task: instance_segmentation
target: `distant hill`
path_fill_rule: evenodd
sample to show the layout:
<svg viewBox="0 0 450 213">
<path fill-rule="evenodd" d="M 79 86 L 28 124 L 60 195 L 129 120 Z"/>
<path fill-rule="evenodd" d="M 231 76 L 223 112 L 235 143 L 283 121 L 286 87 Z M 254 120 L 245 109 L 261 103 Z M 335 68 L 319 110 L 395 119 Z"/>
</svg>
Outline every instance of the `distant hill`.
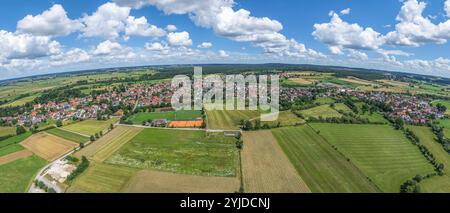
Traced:
<svg viewBox="0 0 450 213">
<path fill-rule="evenodd" d="M 11 82 L 24 81 L 31 79 L 37 80 L 38 79 L 58 76 L 63 75 L 80 75 L 98 72 L 109 71 L 109 72 L 120 71 L 132 71 L 138 69 L 154 69 L 159 71 L 162 76 L 166 77 L 172 74 L 192 74 L 192 66 L 202 66 L 204 74 L 221 73 L 233 74 L 245 72 L 256 72 L 260 73 L 278 71 L 299 71 L 303 70 L 321 72 L 329 72 L 334 73 L 338 77 L 343 77 L 352 76 L 367 80 L 373 80 L 390 78 L 395 79 L 414 79 L 442 85 L 450 85 L 450 78 L 439 77 L 435 76 L 408 73 L 373 69 L 358 68 L 334 66 L 315 65 L 307 64 L 292 64 L 268 63 L 266 64 L 185 64 L 163 65 L 146 66 L 126 67 L 122 67 L 99 69 L 77 71 L 58 73 L 40 75 L 4 80 L 0 80 L 0 84 L 10 83 Z"/>
</svg>

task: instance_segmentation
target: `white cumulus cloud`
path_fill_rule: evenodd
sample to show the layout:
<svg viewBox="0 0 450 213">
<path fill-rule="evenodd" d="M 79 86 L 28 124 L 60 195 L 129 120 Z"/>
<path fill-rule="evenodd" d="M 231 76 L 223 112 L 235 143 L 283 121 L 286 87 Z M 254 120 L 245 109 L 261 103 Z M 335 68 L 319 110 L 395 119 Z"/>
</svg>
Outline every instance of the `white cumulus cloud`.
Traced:
<svg viewBox="0 0 450 213">
<path fill-rule="evenodd" d="M 91 16 L 85 15 L 82 19 L 86 27 L 82 29 L 83 35 L 85 37 L 101 37 L 107 39 L 115 39 L 119 37 L 119 33 L 124 30 L 126 26 L 126 22 L 128 18 L 131 8 L 125 7 L 120 7 L 113 3 L 108 2 L 100 6 Z"/>
<path fill-rule="evenodd" d="M 196 47 L 205 49 L 210 48 L 213 46 L 212 43 L 208 42 L 202 42 L 201 44 Z"/>
<path fill-rule="evenodd" d="M 150 25 L 145 17 L 136 18 L 130 15 L 127 19 L 126 29 L 125 30 L 125 34 L 128 36 L 133 36 L 154 37 L 161 37 L 165 35 L 166 33 L 163 29 L 159 28 L 154 25 Z"/>
<path fill-rule="evenodd" d="M 21 59 L 25 58 L 32 59 L 52 55 L 57 54 L 61 52 L 61 45 L 56 41 L 51 40 L 49 36 L 34 36 L 30 34 L 21 34 L 13 33 L 2 30 L 0 30 L 0 58 L 7 59 Z"/>
<path fill-rule="evenodd" d="M 17 31 L 23 33 L 29 33 L 34 35 L 45 36 L 65 36 L 71 33 L 81 29 L 83 26 L 79 20 L 73 20 L 69 19 L 66 12 L 62 6 L 58 4 L 55 4 L 49 9 L 45 11 L 41 14 L 34 16 L 29 14 L 17 23 Z"/>
<path fill-rule="evenodd" d="M 435 43 L 439 44 L 446 43 L 449 38 L 450 40 L 450 20 L 441 23 L 435 24 L 428 18 L 423 16 L 423 12 L 427 4 L 424 2 L 419 2 L 416 0 L 406 0 L 403 5 L 396 19 L 398 22 L 395 27 L 395 31 L 390 32 L 386 35 L 387 43 L 394 45 L 413 46 L 417 47 L 427 43 Z M 449 0 L 447 0 L 445 4 L 447 9 Z"/>
<path fill-rule="evenodd" d="M 219 56 L 222 57 L 229 57 L 229 55 L 226 51 L 222 50 L 219 51 Z"/>
<path fill-rule="evenodd" d="M 98 55 L 107 55 L 112 53 L 116 50 L 120 50 L 122 47 L 119 43 L 110 41 L 111 40 L 107 40 L 98 44 L 96 48 L 93 52 L 93 54 Z"/>
<path fill-rule="evenodd" d="M 167 31 L 172 32 L 176 31 L 177 29 L 178 28 L 174 25 L 167 25 L 166 28 Z"/>
<path fill-rule="evenodd" d="M 167 35 L 167 40 L 170 46 L 188 46 L 192 45 L 192 41 L 188 32 L 184 31 L 182 32 L 172 32 Z"/>
<path fill-rule="evenodd" d="M 346 15 L 350 14 L 351 10 L 350 8 L 347 8 L 345 9 L 339 12 L 341 13 L 339 14 Z"/>
<path fill-rule="evenodd" d="M 345 48 L 353 49 L 357 49 L 374 50 L 379 48 L 384 42 L 382 35 L 371 28 L 370 27 L 364 28 L 357 24 L 356 23 L 352 24 L 346 22 L 341 19 L 338 14 L 332 12 L 331 15 L 332 17 L 329 23 L 314 24 L 315 31 L 312 34 L 316 39 L 328 45 L 330 50 L 334 54 L 341 54 Z"/>
<path fill-rule="evenodd" d="M 177 1 L 171 0 L 114 0 L 118 5 L 136 8 L 140 8 L 147 5 L 152 5 L 167 14 L 188 14 L 191 19 L 196 25 L 207 28 L 211 28 L 218 35 L 239 42 L 251 42 L 255 45 L 264 49 L 265 53 L 272 53 L 278 55 L 298 56 L 303 57 L 324 57 L 324 55 L 308 48 L 303 51 L 299 51 L 298 46 L 305 46 L 292 39 L 287 38 L 279 32 L 283 29 L 282 24 L 276 20 L 271 19 L 267 17 L 255 17 L 251 15 L 250 11 L 243 9 L 233 10 L 235 4 L 233 0 L 181 0 Z"/>
</svg>

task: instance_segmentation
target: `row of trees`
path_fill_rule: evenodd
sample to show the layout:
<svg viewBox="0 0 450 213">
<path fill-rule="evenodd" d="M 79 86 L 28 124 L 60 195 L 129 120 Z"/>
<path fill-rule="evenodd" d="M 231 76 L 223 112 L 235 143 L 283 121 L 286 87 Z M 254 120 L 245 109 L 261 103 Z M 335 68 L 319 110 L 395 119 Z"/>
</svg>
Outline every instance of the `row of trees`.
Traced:
<svg viewBox="0 0 450 213">
<path fill-rule="evenodd" d="M 441 144 L 442 145 L 444 150 L 450 154 L 450 139 L 446 138 L 445 137 L 444 132 L 444 128 L 435 124 L 432 124 L 431 127 L 433 132 L 436 136 L 437 138 L 437 142 Z"/>
<path fill-rule="evenodd" d="M 77 167 L 67 178 L 68 181 L 72 181 L 74 179 L 86 170 L 89 166 L 89 160 L 84 156 L 82 156 L 81 162 Z"/>
<path fill-rule="evenodd" d="M 444 164 L 442 163 L 437 162 L 432 152 L 428 150 L 429 149 L 422 144 L 421 143 L 418 137 L 409 129 L 405 129 L 404 132 L 406 136 L 413 144 L 417 146 L 422 154 L 433 166 L 438 175 L 442 176 L 444 173 L 443 168 L 444 170 Z"/>
<path fill-rule="evenodd" d="M 44 190 L 45 192 L 50 193 L 56 193 L 56 192 L 52 187 L 48 187 L 45 183 L 41 181 L 36 179 L 34 182 L 35 186 L 37 186 L 39 188 Z"/>
</svg>

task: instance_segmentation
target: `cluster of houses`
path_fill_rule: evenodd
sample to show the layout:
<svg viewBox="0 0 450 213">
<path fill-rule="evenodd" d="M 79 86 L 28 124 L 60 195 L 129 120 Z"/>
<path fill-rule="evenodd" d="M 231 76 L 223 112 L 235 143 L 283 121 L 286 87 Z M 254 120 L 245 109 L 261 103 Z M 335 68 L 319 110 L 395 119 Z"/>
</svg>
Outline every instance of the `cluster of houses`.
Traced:
<svg viewBox="0 0 450 213">
<path fill-rule="evenodd" d="M 325 90 L 318 94 L 310 88 L 296 87 L 298 88 L 282 88 L 280 96 L 280 100 L 293 101 L 297 98 L 303 96 L 307 96 L 311 97 L 316 95 L 338 99 L 342 97 L 342 93 L 350 96 L 357 97 L 362 100 L 373 100 L 388 105 L 392 110 L 392 112 L 387 113 L 387 116 L 394 119 L 399 118 L 408 123 L 417 124 L 424 124 L 429 122 L 434 119 L 438 119 L 444 117 L 444 112 L 439 111 L 438 108 L 431 105 L 430 101 L 420 97 L 403 94 L 398 94 L 382 92 L 370 92 L 354 90 L 341 87 L 321 87 Z"/>
<path fill-rule="evenodd" d="M 401 94 L 397 94 L 381 92 L 352 92 L 352 94 L 360 98 L 368 100 L 374 100 L 378 102 L 387 104 L 393 110 L 386 115 L 391 118 L 400 118 L 406 122 L 414 124 L 424 124 L 429 122 L 434 119 L 438 119 L 444 117 L 444 112 L 439 111 L 437 107 L 435 107 L 430 104 L 430 100 L 423 99 L 416 96 L 412 96 Z"/>
<path fill-rule="evenodd" d="M 120 109 L 116 112 L 108 112 L 111 107 L 118 107 L 121 103 L 127 106 L 136 106 L 140 107 L 147 106 L 160 106 L 163 104 L 169 105 L 173 91 L 170 87 L 170 82 L 148 85 L 144 85 L 140 84 L 130 85 L 126 87 L 125 91 L 118 91 L 116 90 L 94 96 L 90 95 L 80 98 L 72 98 L 65 102 L 58 103 L 51 101 L 45 104 L 35 104 L 30 112 L 26 112 L 16 116 L 1 117 L 2 120 L 8 123 L 16 123 L 20 125 L 26 125 L 30 126 L 44 122 L 49 119 L 58 120 L 64 120 L 77 119 L 81 120 L 93 118 L 98 118 L 99 115 L 104 116 L 108 116 L 108 113 L 116 113 L 113 115 L 122 116 L 124 111 Z"/>
</svg>

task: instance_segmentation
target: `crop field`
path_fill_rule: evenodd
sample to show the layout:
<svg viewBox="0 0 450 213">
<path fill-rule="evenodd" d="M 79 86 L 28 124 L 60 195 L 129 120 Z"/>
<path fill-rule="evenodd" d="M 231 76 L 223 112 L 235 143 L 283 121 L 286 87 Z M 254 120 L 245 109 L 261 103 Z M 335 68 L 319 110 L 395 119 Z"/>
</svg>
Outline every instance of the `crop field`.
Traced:
<svg viewBox="0 0 450 213">
<path fill-rule="evenodd" d="M 279 123 L 280 128 L 282 126 L 291 126 L 295 125 L 304 124 L 305 122 L 304 120 L 300 118 L 296 115 L 290 111 L 281 111 L 277 120 L 275 121 L 263 121 L 262 120 L 261 125 L 267 124 L 271 127 L 276 127 Z"/>
<path fill-rule="evenodd" d="M 357 115 L 360 116 L 362 118 L 366 118 L 371 122 L 383 123 L 387 124 L 388 122 L 389 121 L 385 119 L 383 115 L 377 112 L 375 112 L 371 114 L 367 112 L 365 114 L 361 114 Z"/>
<path fill-rule="evenodd" d="M 386 125 L 356 125 L 334 124 L 323 124 L 315 123 L 310 125 L 317 131 L 320 131 L 320 135 L 324 137 L 329 143 L 333 145 L 342 153 L 367 176 L 384 192 L 398 192 L 402 183 L 418 174 L 423 176 L 433 172 L 433 166 L 423 157 L 418 148 L 408 141 L 401 131 L 397 131 Z"/>
<path fill-rule="evenodd" d="M 31 182 L 33 178 L 40 169 L 45 166 L 47 162 L 40 158 L 35 155 L 29 157 L 20 159 L 7 164 L 0 165 L 0 192 L 5 193 L 20 192 L 25 192 L 27 188 Z"/>
<path fill-rule="evenodd" d="M 1 137 L 9 135 L 15 135 L 16 133 L 16 128 L 14 127 L 0 127 L 0 137 Z"/>
<path fill-rule="evenodd" d="M 305 110 L 300 111 L 300 113 L 304 115 L 305 118 L 311 117 L 318 118 L 321 116 L 323 118 L 331 118 L 335 117 L 339 118 L 343 116 L 342 115 L 328 105 L 322 105 L 320 106 L 319 106 Z"/>
<path fill-rule="evenodd" d="M 0 148 L 0 157 L 10 154 L 15 152 L 20 151 L 24 149 L 21 145 L 17 144 L 13 144 Z"/>
<path fill-rule="evenodd" d="M 33 155 L 33 153 L 27 150 L 22 150 L 20 151 L 14 152 L 0 157 L 0 165 L 6 164 L 14 161 L 20 159 L 28 157 Z"/>
<path fill-rule="evenodd" d="M 357 88 L 364 91 L 368 91 L 370 92 L 374 91 L 379 92 L 398 93 L 407 93 L 408 91 L 408 90 L 402 87 L 392 86 L 362 86 Z"/>
<path fill-rule="evenodd" d="M 153 169 L 187 174 L 211 176 L 236 176 L 238 153 L 235 144 L 235 138 L 214 135 L 210 135 L 203 131 L 192 131 L 153 129 L 144 129 L 128 143 L 123 146 L 115 153 L 105 161 L 106 163 L 126 166 L 144 169 Z"/>
<path fill-rule="evenodd" d="M 26 133 L 19 135 L 14 136 L 6 139 L 2 141 L 0 141 L 0 150 L 2 150 L 8 148 L 10 146 L 15 145 L 26 139 L 32 135 L 32 133 L 30 132 L 26 132 Z"/>
<path fill-rule="evenodd" d="M 65 139 L 78 143 L 84 143 L 89 141 L 89 138 L 85 136 L 81 135 L 71 132 L 58 128 L 54 128 L 46 131 L 48 133 L 64 139 Z"/>
<path fill-rule="evenodd" d="M 343 111 L 344 113 L 348 113 L 352 112 L 352 110 L 344 104 L 342 103 L 336 103 L 335 106 L 335 110 L 339 111 Z"/>
<path fill-rule="evenodd" d="M 115 117 L 105 121 L 91 120 L 87 120 L 79 122 L 62 127 L 62 129 L 75 132 L 84 135 L 88 136 L 93 135 L 108 128 L 112 123 L 115 123 L 120 119 Z"/>
<path fill-rule="evenodd" d="M 22 146 L 31 151 L 40 157 L 48 161 L 52 161 L 56 159 L 62 155 L 74 149 L 79 146 L 79 145 L 70 141 L 45 133 L 41 132 L 33 135 L 21 143 Z"/>
<path fill-rule="evenodd" d="M 10 103 L 5 104 L 1 106 L 0 105 L 0 109 L 2 107 L 13 107 L 25 105 L 27 103 L 31 102 L 39 96 L 38 94 L 34 95 L 31 95 L 17 100 Z"/>
<path fill-rule="evenodd" d="M 133 124 L 141 124 L 145 121 L 159 119 L 166 119 L 171 121 L 190 120 L 195 120 L 200 117 L 201 117 L 201 111 L 197 111 L 191 110 L 193 111 L 181 111 L 161 112 L 149 112 L 147 113 L 141 112 L 131 116 L 129 120 L 133 122 Z"/>
<path fill-rule="evenodd" d="M 336 101 L 332 98 L 328 97 L 321 97 L 317 98 L 315 101 L 314 99 L 314 103 L 319 103 L 321 105 L 330 104 L 335 102 Z"/>
<path fill-rule="evenodd" d="M 264 131 L 246 132 L 243 134 L 244 148 L 241 154 L 242 158 L 242 171 L 244 188 L 245 192 L 256 193 L 262 193 L 301 192 L 305 193 L 311 191 L 297 172 L 289 160 L 278 145 L 270 130 Z"/>
<path fill-rule="evenodd" d="M 233 130 L 239 130 L 240 123 L 242 120 L 246 120 L 255 118 L 259 117 L 260 113 L 259 111 L 245 110 L 213 110 L 209 111 L 206 111 L 207 118 L 206 120 L 207 128 L 210 129 Z"/>
<path fill-rule="evenodd" d="M 309 81 L 303 78 L 290 78 L 289 81 L 291 81 L 297 84 L 304 85 L 309 85 L 313 83 L 312 81 Z"/>
<path fill-rule="evenodd" d="M 408 128 L 413 131 L 416 136 L 419 137 L 420 142 L 427 147 L 427 149 L 431 152 L 438 162 L 444 164 L 444 170 L 445 176 L 436 176 L 425 180 L 420 183 L 421 189 L 424 192 L 429 192 L 450 193 L 450 154 L 446 152 L 443 148 L 441 144 L 437 143 L 434 139 L 435 137 L 433 133 L 430 128 L 426 127 L 416 126 L 408 126 Z"/>
<path fill-rule="evenodd" d="M 373 82 L 365 80 L 352 77 L 353 78 L 339 78 L 339 80 L 345 81 L 356 84 L 365 85 L 370 85 L 374 84 Z"/>
<path fill-rule="evenodd" d="M 109 144 L 113 142 L 119 138 L 123 138 L 126 135 L 133 131 L 135 128 L 123 126 L 118 126 L 113 129 L 113 130 L 93 143 L 89 144 L 89 146 L 87 146 L 74 154 L 75 157 L 80 158 L 83 156 L 90 158 L 100 150 Z"/>
<path fill-rule="evenodd" d="M 157 171 L 145 170 L 141 170 L 132 177 L 124 191 L 134 193 L 233 193 L 239 191 L 240 184 L 238 178 L 234 177 L 218 177 L 198 176 Z"/>
<path fill-rule="evenodd" d="M 76 178 L 69 188 L 67 192 L 81 193 L 79 192 L 96 193 L 106 193 L 121 192 L 131 178 L 137 170 L 132 168 L 110 165 L 99 163 L 91 163 L 89 167 L 80 177 Z"/>
<path fill-rule="evenodd" d="M 379 80 L 379 82 L 393 86 L 402 87 L 408 87 L 409 85 L 409 83 L 399 81 L 389 80 Z"/>
<path fill-rule="evenodd" d="M 102 162 L 104 161 L 111 155 L 118 150 L 125 144 L 127 143 L 136 136 L 143 130 L 139 128 L 128 127 L 123 133 L 124 134 L 117 135 L 113 138 L 106 144 L 97 152 L 95 154 L 92 158 L 94 160 L 98 162 Z"/>
<path fill-rule="evenodd" d="M 309 126 L 306 125 L 298 127 L 293 127 L 281 128 L 272 130 L 273 134 L 284 151 L 302 178 L 313 192 L 328 193 L 334 193 L 338 192 L 342 193 L 359 192 L 379 192 L 376 186 L 371 182 L 367 178 L 362 172 L 329 144 Z"/>
</svg>

